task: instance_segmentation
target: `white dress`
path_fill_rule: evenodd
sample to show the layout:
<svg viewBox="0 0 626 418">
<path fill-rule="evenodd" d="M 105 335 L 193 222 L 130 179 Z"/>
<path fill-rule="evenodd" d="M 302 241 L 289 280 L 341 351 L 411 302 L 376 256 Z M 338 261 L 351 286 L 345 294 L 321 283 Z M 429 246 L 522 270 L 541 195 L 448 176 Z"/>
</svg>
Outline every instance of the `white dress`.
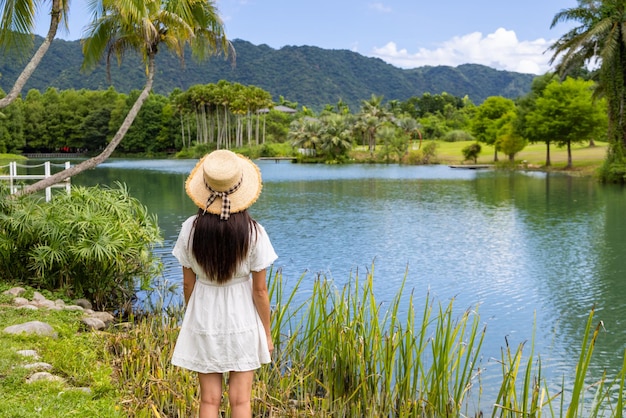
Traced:
<svg viewBox="0 0 626 418">
<path fill-rule="evenodd" d="M 201 373 L 221 373 L 231 371 L 247 371 L 254 370 L 271 361 L 264 328 L 253 302 L 251 272 L 266 269 L 278 258 L 262 225 L 257 224 L 257 235 L 252 235 L 248 258 L 237 270 L 234 278 L 221 285 L 208 280 L 192 254 L 189 239 L 193 229 L 194 215 L 184 222 L 172 253 L 184 267 L 190 268 L 195 272 L 197 279 L 186 310 L 172 358 L 172 364 Z"/>
</svg>

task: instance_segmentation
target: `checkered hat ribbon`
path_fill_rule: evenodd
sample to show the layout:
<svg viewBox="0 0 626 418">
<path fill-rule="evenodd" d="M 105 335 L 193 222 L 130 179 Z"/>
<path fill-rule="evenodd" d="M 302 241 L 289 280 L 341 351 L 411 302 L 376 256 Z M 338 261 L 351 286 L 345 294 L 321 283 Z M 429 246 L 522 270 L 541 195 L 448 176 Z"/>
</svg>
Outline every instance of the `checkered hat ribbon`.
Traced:
<svg viewBox="0 0 626 418">
<path fill-rule="evenodd" d="M 242 185 L 243 175 L 239 181 L 239 182 L 229 189 L 225 191 L 221 192 L 212 189 L 210 185 L 205 182 L 205 187 L 210 191 L 205 208 L 205 213 L 211 204 L 219 197 L 222 199 L 222 206 L 220 216 L 220 220 L 228 220 L 230 216 L 230 209 L 231 205 L 230 200 L 228 196 L 236 191 Z"/>
</svg>

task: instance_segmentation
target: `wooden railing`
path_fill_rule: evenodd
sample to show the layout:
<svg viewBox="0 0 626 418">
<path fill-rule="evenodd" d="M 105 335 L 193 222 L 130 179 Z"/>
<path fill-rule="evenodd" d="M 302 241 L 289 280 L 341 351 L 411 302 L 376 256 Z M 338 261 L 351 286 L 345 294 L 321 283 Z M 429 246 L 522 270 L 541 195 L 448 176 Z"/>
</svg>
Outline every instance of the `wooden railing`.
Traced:
<svg viewBox="0 0 626 418">
<path fill-rule="evenodd" d="M 9 174 L 0 174 L 0 180 L 7 181 L 9 182 L 10 193 L 13 194 L 23 187 L 23 182 L 29 180 L 41 180 L 51 176 L 51 167 L 61 167 L 64 169 L 70 168 L 70 163 L 66 162 L 63 164 L 54 164 L 48 161 L 37 165 L 22 165 L 14 161 L 7 164 L 9 165 L 0 166 L 0 172 L 7 167 L 9 168 Z M 49 187 L 47 187 L 45 191 L 46 201 L 50 201 L 52 196 L 51 188 L 57 188 L 64 187 L 69 194 L 72 186 L 69 177 L 63 181 Z M 26 168 L 30 170 L 39 168 L 44 167 L 43 174 L 19 174 L 18 171 L 19 168 L 25 169 Z"/>
</svg>

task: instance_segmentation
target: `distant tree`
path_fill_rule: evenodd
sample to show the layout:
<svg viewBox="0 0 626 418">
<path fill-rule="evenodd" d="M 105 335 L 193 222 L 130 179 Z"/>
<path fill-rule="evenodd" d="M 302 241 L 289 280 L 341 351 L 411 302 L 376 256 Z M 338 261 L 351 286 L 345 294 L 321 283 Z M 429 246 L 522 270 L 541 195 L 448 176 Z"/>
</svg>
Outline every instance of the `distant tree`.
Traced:
<svg viewBox="0 0 626 418">
<path fill-rule="evenodd" d="M 543 95 L 543 93 L 548 84 L 554 80 L 558 80 L 558 76 L 554 73 L 548 73 L 534 78 L 531 87 L 531 91 L 517 101 L 517 116 L 514 122 L 515 133 L 522 136 L 532 143 L 542 142 L 546 144 L 546 157 L 545 166 L 551 166 L 550 145 L 554 138 L 547 137 L 541 133 L 541 127 L 535 125 L 529 126 L 527 116 L 535 110 L 536 106 L 536 100 Z"/>
<path fill-rule="evenodd" d="M 609 168 L 602 171 L 603 180 L 626 182 L 626 115 L 624 111 L 626 107 L 626 19 L 626 3 L 622 0 L 578 0 L 578 6 L 562 10 L 553 17 L 551 28 L 559 23 L 571 21 L 577 22 L 573 29 L 569 30 L 549 48 L 554 52 L 550 62 L 557 62 L 556 70 L 563 77 L 590 63 L 599 63 L 598 78 L 599 91 L 607 98 L 608 118 L 607 128 L 609 145 L 606 162 Z"/>
<path fill-rule="evenodd" d="M 545 138 L 550 138 L 559 146 L 567 147 L 568 160 L 566 168 L 572 168 L 571 144 L 586 141 L 606 131 L 607 121 L 604 104 L 593 99 L 594 82 L 574 79 L 568 77 L 562 83 L 555 79 L 547 85 L 541 97 L 536 100 L 535 109 L 527 115 L 528 128 L 537 130 L 537 135 L 541 135 Z"/>
<path fill-rule="evenodd" d="M 327 159 L 335 161 L 343 159 L 352 148 L 352 128 L 348 121 L 348 117 L 337 114 L 330 114 L 325 116 L 321 120 L 322 128 L 320 138 L 320 147 Z"/>
<path fill-rule="evenodd" d="M 224 33 L 223 24 L 211 2 L 197 0 L 145 0 L 139 3 L 127 2 L 120 0 L 98 0 L 90 3 L 95 20 L 89 25 L 83 45 L 84 60 L 82 68 L 94 68 L 104 56 L 109 69 L 110 58 L 115 55 L 120 63 L 123 55 L 128 50 L 139 52 L 146 66 L 146 84 L 116 134 L 103 151 L 97 156 L 82 162 L 23 189 L 21 194 L 28 194 L 41 190 L 64 179 L 96 166 L 108 158 L 126 134 L 152 89 L 155 71 L 155 58 L 160 46 L 165 46 L 182 59 L 186 46 L 190 45 L 193 57 L 200 59 L 219 52 L 230 53 L 231 46 Z"/>
<path fill-rule="evenodd" d="M 462 153 L 464 157 L 464 160 L 472 160 L 475 164 L 477 163 L 477 159 L 481 151 L 481 146 L 480 144 L 476 142 L 467 146 L 462 149 Z"/>
<path fill-rule="evenodd" d="M 496 142 L 499 149 L 509 157 L 509 162 L 513 163 L 515 159 L 515 155 L 524 149 L 527 144 L 527 140 L 516 131 L 515 126 L 515 121 L 517 117 L 515 111 L 511 111 L 503 116 L 504 122 L 498 132 Z"/>
<path fill-rule="evenodd" d="M 313 150 L 317 151 L 321 144 L 321 135 L 322 125 L 319 119 L 308 117 L 302 117 L 291 122 L 288 134 L 288 139 L 294 147 Z"/>
<path fill-rule="evenodd" d="M 382 145 L 382 150 L 380 154 L 389 164 L 391 154 L 395 154 L 399 163 L 409 151 L 409 136 L 395 125 L 389 123 L 382 126 L 377 133 L 378 140 Z"/>
<path fill-rule="evenodd" d="M 24 106 L 22 100 L 18 97 L 11 105 L 4 108 L 0 115 L 0 153 L 17 153 L 25 145 L 23 128 L 24 126 Z M 0 97 L 4 96 L 3 93 L 0 89 Z"/>
<path fill-rule="evenodd" d="M 390 118 L 391 114 L 383 107 L 382 103 L 383 97 L 372 94 L 370 99 L 362 101 L 361 111 L 358 116 L 358 121 L 356 127 L 363 132 L 364 137 L 367 142 L 370 153 L 374 152 L 376 145 L 376 132 L 378 128 Z"/>
<path fill-rule="evenodd" d="M 476 112 L 471 122 L 470 127 L 472 133 L 478 141 L 494 146 L 494 161 L 498 161 L 498 149 L 497 138 L 499 130 L 505 122 L 504 116 L 509 112 L 515 110 L 515 105 L 512 100 L 499 96 L 493 96 L 487 98 L 481 105 L 477 107 Z"/>
</svg>

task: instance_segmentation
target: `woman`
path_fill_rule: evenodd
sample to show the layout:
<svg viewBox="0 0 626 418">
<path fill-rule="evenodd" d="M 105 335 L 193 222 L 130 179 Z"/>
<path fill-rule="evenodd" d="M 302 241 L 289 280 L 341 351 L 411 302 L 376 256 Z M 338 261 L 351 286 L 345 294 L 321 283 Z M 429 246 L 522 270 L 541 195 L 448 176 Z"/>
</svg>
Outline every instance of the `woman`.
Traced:
<svg viewBox="0 0 626 418">
<path fill-rule="evenodd" d="M 199 209 L 198 213 L 184 222 L 172 253 L 183 266 L 183 286 L 186 310 L 172 358 L 172 364 L 198 372 L 201 396 L 200 418 L 218 417 L 222 394 L 222 374 L 228 372 L 229 400 L 233 417 L 251 417 L 251 393 L 254 371 L 271 360 L 270 353 L 274 349 L 270 333 L 270 308 L 266 280 L 266 270 L 275 260 L 277 256 L 263 227 L 250 217 L 247 210 L 258 198 L 262 187 L 260 170 L 253 162 L 242 156 L 226 150 L 217 150 L 203 157 L 192 171 L 185 184 L 186 192 Z"/>
</svg>

